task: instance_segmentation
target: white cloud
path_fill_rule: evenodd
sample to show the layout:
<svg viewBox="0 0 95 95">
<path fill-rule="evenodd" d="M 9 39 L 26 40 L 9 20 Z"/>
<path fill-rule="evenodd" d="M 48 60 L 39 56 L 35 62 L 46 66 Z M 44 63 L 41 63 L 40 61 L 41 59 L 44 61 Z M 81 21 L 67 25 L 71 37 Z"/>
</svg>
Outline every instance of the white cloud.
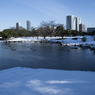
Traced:
<svg viewBox="0 0 95 95">
<path fill-rule="evenodd" d="M 74 83 L 83 83 L 85 81 L 59 81 L 51 80 L 53 81 L 48 81 L 45 83 L 54 84 L 61 84 Z"/>
</svg>

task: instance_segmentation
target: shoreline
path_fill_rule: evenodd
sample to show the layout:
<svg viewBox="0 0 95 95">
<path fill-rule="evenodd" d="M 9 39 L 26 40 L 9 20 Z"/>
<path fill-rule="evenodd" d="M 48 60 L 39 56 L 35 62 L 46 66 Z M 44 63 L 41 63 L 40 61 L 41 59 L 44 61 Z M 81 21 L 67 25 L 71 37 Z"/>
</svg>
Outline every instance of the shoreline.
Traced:
<svg viewBox="0 0 95 95">
<path fill-rule="evenodd" d="M 94 36 L 84 36 L 86 37 L 86 41 L 84 43 L 82 40 L 83 36 L 77 36 L 73 37 L 63 37 L 63 39 L 60 37 L 46 37 L 46 39 L 45 39 L 42 37 L 23 37 L 13 38 L 13 37 L 9 39 L 5 40 L 0 40 L 0 42 L 12 43 L 10 42 L 17 43 L 15 42 L 24 43 L 28 42 L 31 43 L 55 43 L 59 44 L 63 46 L 77 46 L 85 48 L 89 48 L 93 50 L 95 50 L 95 41 L 93 37 Z"/>
</svg>

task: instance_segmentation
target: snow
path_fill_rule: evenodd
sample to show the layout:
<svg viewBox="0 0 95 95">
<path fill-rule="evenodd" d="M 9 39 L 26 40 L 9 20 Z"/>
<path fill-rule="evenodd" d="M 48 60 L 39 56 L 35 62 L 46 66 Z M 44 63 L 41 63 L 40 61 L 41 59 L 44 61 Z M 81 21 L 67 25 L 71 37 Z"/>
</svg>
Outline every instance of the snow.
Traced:
<svg viewBox="0 0 95 95">
<path fill-rule="evenodd" d="M 83 42 L 81 38 L 83 38 L 83 36 L 68 37 L 64 37 L 64 39 L 61 39 L 61 37 L 46 37 L 46 39 L 44 39 L 44 38 L 40 36 L 41 37 L 23 37 L 13 38 L 13 37 L 5 41 L 10 42 L 28 42 L 35 43 L 36 42 L 37 43 L 42 42 L 46 41 L 44 42 L 57 43 L 62 44 L 64 46 L 73 46 L 77 45 L 77 46 L 81 45 L 85 47 L 86 46 L 90 47 L 90 48 L 95 50 L 95 43 L 94 36 L 85 36 L 86 38 L 86 42 Z M 77 38 L 77 40 L 72 39 L 74 38 Z M 0 42 L 4 42 L 2 41 L 0 41 Z"/>
<path fill-rule="evenodd" d="M 16 67 L 9 69 L 0 71 L 0 95 L 95 95 L 95 72 L 75 71 L 69 71 L 59 70 L 41 69 L 36 69 L 26 68 Z"/>
<path fill-rule="evenodd" d="M 54 40 L 56 39 L 53 40 L 52 38 L 51 42 L 60 42 L 64 44 L 65 45 L 74 45 L 87 44 L 95 44 L 95 42 L 93 36 L 85 36 L 87 40 L 85 41 L 87 42 L 84 42 L 80 39 L 84 36 L 77 36 L 73 37 L 63 37 L 66 39 L 60 40 Z M 73 40 L 72 38 L 77 38 L 77 40 Z"/>
<path fill-rule="evenodd" d="M 76 71 L 70 71 L 58 70 L 40 69 L 34 69 L 26 68 L 17 67 L 9 69 L 0 71 L 0 95 L 94 95 L 95 93 L 95 72 Z M 93 38 L 93 36 L 86 36 L 87 40 L 86 42 L 82 42 L 81 38 L 84 36 L 77 36 L 75 37 L 64 37 L 64 39 L 62 40 L 56 40 L 62 37 L 46 37 L 46 41 L 53 42 L 59 42 L 65 45 L 78 45 L 83 44 L 85 47 L 88 43 L 92 48 L 95 47 L 95 42 Z M 43 37 L 24 37 L 20 38 L 21 37 L 17 38 L 12 38 L 7 41 L 16 41 L 29 42 L 42 41 L 44 40 Z M 77 40 L 73 40 L 72 38 L 76 38 L 77 37 Z M 0 41 L 0 42 L 4 42 L 2 41 Z"/>
<path fill-rule="evenodd" d="M 56 39 L 61 39 L 61 37 L 46 37 L 46 39 L 45 39 L 42 37 L 37 37 L 39 38 L 35 37 L 25 37 L 11 38 L 6 41 L 13 42 L 21 42 L 19 41 L 24 42 L 34 42 L 32 43 L 37 42 L 44 41 L 55 42 L 53 43 L 59 42 L 63 44 L 64 45 L 70 45 L 68 46 L 75 45 L 85 44 L 83 45 L 88 44 L 94 44 L 95 46 L 95 41 L 93 36 L 85 36 L 87 38 L 86 42 L 84 42 L 80 39 L 84 36 L 76 36 L 74 37 L 64 37 L 64 39 L 62 40 L 58 40 Z M 77 38 L 77 40 L 73 40 L 72 38 Z"/>
<path fill-rule="evenodd" d="M 40 36 L 41 37 L 36 38 L 38 37 L 21 37 L 15 38 L 11 38 L 8 40 L 6 40 L 11 42 L 12 40 L 13 42 L 17 41 L 20 42 L 18 41 L 26 42 L 30 42 L 41 41 L 45 40 L 48 41 L 52 39 L 59 38 L 61 37 L 46 37 L 46 39 L 44 39 L 44 38 Z"/>
</svg>

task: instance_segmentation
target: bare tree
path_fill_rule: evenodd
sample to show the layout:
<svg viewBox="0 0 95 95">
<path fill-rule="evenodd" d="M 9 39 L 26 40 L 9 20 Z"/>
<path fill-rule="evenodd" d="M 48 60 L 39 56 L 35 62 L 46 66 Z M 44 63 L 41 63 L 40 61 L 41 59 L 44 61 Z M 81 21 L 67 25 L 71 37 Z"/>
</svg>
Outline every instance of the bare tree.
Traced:
<svg viewBox="0 0 95 95">
<path fill-rule="evenodd" d="M 39 31 L 40 31 L 41 36 L 45 37 L 44 38 L 44 40 L 46 36 L 52 36 L 52 31 L 53 33 L 55 25 L 54 21 L 45 22 L 43 21 L 40 25 Z"/>
</svg>

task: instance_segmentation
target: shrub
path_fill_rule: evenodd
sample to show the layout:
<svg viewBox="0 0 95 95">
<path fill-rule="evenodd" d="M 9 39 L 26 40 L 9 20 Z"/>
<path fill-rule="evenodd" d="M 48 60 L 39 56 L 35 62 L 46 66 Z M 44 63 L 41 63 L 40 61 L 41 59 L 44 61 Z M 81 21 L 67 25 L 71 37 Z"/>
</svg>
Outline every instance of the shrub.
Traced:
<svg viewBox="0 0 95 95">
<path fill-rule="evenodd" d="M 86 42 L 87 38 L 85 37 L 83 37 L 82 40 L 84 42 Z"/>
<path fill-rule="evenodd" d="M 93 38 L 95 42 L 95 35 Z"/>
<path fill-rule="evenodd" d="M 72 40 L 77 40 L 79 38 L 72 38 Z"/>
</svg>

